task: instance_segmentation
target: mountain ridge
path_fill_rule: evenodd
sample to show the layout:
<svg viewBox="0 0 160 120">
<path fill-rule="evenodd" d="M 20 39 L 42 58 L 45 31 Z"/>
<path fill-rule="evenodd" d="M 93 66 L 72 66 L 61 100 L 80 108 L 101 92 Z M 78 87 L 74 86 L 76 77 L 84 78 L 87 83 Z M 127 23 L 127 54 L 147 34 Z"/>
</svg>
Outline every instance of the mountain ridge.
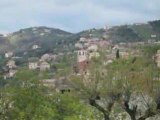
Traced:
<svg viewBox="0 0 160 120">
<path fill-rule="evenodd" d="M 59 47 L 63 48 L 63 46 L 71 44 L 73 45 L 76 41 L 78 41 L 80 37 L 91 37 L 102 38 L 107 36 L 107 39 L 111 39 L 113 43 L 125 42 L 129 42 L 146 41 L 151 38 L 149 37 L 153 34 L 157 34 L 157 39 L 155 40 L 160 40 L 160 20 L 156 20 L 154 21 L 150 21 L 147 23 L 138 24 L 126 25 L 114 26 L 106 30 L 107 29 L 102 28 L 98 29 L 93 28 L 95 29 L 84 30 L 78 33 L 73 33 L 62 30 L 57 28 L 53 28 L 44 26 L 40 26 L 32 27 L 21 29 L 6 36 L 1 35 L 0 40 L 0 52 L 3 52 L 8 50 L 25 51 L 31 49 L 31 48 L 34 44 L 38 44 L 42 47 L 49 49 L 53 49 Z"/>
</svg>

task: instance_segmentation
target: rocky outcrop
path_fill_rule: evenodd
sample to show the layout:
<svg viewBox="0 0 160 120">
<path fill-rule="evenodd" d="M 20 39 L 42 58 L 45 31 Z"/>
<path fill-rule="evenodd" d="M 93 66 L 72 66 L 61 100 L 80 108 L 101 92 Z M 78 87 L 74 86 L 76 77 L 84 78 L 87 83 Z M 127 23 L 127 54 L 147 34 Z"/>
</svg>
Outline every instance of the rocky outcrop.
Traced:
<svg viewBox="0 0 160 120">
<path fill-rule="evenodd" d="M 136 106 L 137 107 L 136 112 L 136 119 L 138 119 L 143 116 L 145 116 L 146 113 L 148 109 L 154 109 L 155 108 L 155 104 L 152 97 L 149 96 L 142 93 L 135 93 L 133 94 L 132 94 L 130 98 L 129 105 L 130 109 L 134 108 Z"/>
<path fill-rule="evenodd" d="M 131 119 L 128 113 L 123 110 L 119 103 L 115 103 L 112 109 L 112 111 L 110 115 L 111 120 L 131 120 Z"/>
<path fill-rule="evenodd" d="M 160 114 L 158 115 L 156 115 L 152 117 L 147 118 L 146 120 L 160 120 Z"/>
</svg>

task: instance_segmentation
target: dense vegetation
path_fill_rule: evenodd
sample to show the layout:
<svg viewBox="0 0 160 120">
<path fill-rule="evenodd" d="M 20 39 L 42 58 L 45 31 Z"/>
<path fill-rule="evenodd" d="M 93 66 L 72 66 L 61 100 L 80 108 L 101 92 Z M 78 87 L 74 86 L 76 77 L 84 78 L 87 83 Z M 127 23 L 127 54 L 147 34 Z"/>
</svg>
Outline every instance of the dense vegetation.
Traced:
<svg viewBox="0 0 160 120">
<path fill-rule="evenodd" d="M 58 120 L 103 120 L 101 119 L 110 120 L 120 119 L 125 120 L 125 119 L 138 120 L 146 120 L 146 118 L 153 117 L 160 114 L 160 81 L 156 79 L 160 79 L 160 70 L 153 61 L 151 56 L 153 56 L 160 47 L 159 45 L 155 46 L 149 46 L 138 48 L 143 50 L 143 56 L 137 57 L 132 57 L 128 59 L 123 59 L 119 58 L 109 65 L 104 67 L 103 62 L 105 58 L 103 55 L 104 53 L 102 50 L 100 59 L 93 59 L 90 63 L 88 67 L 89 71 L 88 75 L 78 75 L 73 74 L 69 67 L 71 64 L 71 62 L 68 55 L 58 60 L 62 61 L 54 66 L 57 68 L 63 68 L 64 71 L 60 71 L 56 73 L 58 77 L 65 76 L 72 84 L 72 89 L 70 92 L 58 93 L 53 89 L 44 86 L 40 80 L 46 78 L 46 73 L 40 75 L 38 71 L 33 71 L 22 68 L 16 75 L 13 79 L 9 80 L 5 86 L 1 88 L 1 96 L 0 103 L 1 107 L 0 112 L 0 117 L 3 120 Z M 0 79 L 2 82 L 2 77 Z"/>
<path fill-rule="evenodd" d="M 116 60 L 112 63 L 106 66 L 104 64 L 105 59 L 104 51 L 101 51 L 101 57 L 98 59 L 93 59 L 88 66 L 89 74 L 75 75 L 73 72 L 72 68 L 75 63 L 76 59 L 73 54 L 69 55 L 66 52 L 74 50 L 73 45 L 80 37 L 96 37 L 101 38 L 108 33 L 110 37 L 115 43 L 120 42 L 124 42 L 145 41 L 150 38 L 151 34 L 159 34 L 160 31 L 159 26 L 159 21 L 155 21 L 148 24 L 138 25 L 129 25 L 113 27 L 108 31 L 101 29 L 94 29 L 81 32 L 77 34 L 73 34 L 63 31 L 44 27 L 24 29 L 12 34 L 7 38 L 0 39 L 0 48 L 1 50 L 1 45 L 6 48 L 17 48 L 15 55 L 24 57 L 15 60 L 16 64 L 20 67 L 14 78 L 5 80 L 0 72 L 0 118 L 3 120 L 87 120 L 103 120 L 101 119 L 110 120 L 123 120 L 127 119 L 136 120 L 145 120 L 150 117 L 154 117 L 160 114 L 160 69 L 157 67 L 155 62 L 152 58 L 160 47 L 159 45 L 149 45 L 144 47 L 142 46 L 135 48 L 143 50 L 143 55 L 139 57 L 131 57 L 128 59 L 121 59 L 118 51 L 116 54 Z M 40 58 L 44 53 L 59 53 L 60 51 L 66 54 L 62 57 L 60 57 L 56 60 L 50 61 L 51 65 L 51 69 L 44 72 L 34 71 L 26 69 L 26 63 L 28 62 L 28 58 L 32 57 L 36 57 Z M 65 77 L 70 83 L 72 87 L 71 92 L 56 92 L 56 90 L 47 87 L 42 84 L 42 79 L 58 78 Z M 3 71 L 6 61 L 4 55 L 0 55 L 0 71 Z M 37 44 L 42 47 L 41 49 L 31 50 L 32 45 Z M 159 40 L 159 36 L 157 35 L 157 40 Z M 23 54 L 27 51 L 27 54 Z"/>
<path fill-rule="evenodd" d="M 113 42 L 115 43 L 119 42 L 117 43 L 122 42 L 131 42 L 142 41 L 142 37 L 141 39 L 140 36 L 132 29 L 127 26 L 122 26 L 120 27 L 111 29 L 110 33 L 111 35 L 111 39 L 113 39 Z"/>
</svg>

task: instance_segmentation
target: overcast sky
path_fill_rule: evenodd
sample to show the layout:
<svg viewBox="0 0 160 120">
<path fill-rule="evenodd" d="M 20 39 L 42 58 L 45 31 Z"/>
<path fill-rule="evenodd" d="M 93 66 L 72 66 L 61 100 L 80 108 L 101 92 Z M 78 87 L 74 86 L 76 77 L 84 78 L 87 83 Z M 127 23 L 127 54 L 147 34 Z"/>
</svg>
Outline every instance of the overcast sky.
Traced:
<svg viewBox="0 0 160 120">
<path fill-rule="evenodd" d="M 25 28 L 33 26 L 45 26 L 57 28 L 72 32 L 78 32 L 82 30 L 96 27 L 97 28 L 102 27 L 105 25 L 111 26 L 116 25 L 124 24 L 139 23 L 148 21 L 153 20 L 160 19 L 160 0 L 0 0 L 0 32 L 3 33 L 13 32 L 22 28 Z"/>
</svg>

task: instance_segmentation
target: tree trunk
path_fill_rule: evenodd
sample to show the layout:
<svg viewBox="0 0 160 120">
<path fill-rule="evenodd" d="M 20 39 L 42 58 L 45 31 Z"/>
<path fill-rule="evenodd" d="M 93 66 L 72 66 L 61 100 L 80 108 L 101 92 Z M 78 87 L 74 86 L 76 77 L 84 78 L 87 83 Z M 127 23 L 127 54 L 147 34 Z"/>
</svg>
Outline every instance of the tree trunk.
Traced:
<svg viewBox="0 0 160 120">
<path fill-rule="evenodd" d="M 127 100 L 124 104 L 124 109 L 129 115 L 131 119 L 132 120 L 136 120 L 136 116 L 137 106 L 133 107 L 133 109 L 131 109 L 130 110 L 129 105 Z"/>
<path fill-rule="evenodd" d="M 131 118 L 131 120 L 136 120 L 136 115 L 134 114 L 129 114 Z"/>
<path fill-rule="evenodd" d="M 103 112 L 104 116 L 104 120 L 110 120 L 109 117 L 109 115 L 108 115 L 104 113 Z"/>
<path fill-rule="evenodd" d="M 89 102 L 91 106 L 93 106 L 101 112 L 102 112 L 104 116 L 104 120 L 110 120 L 109 115 L 109 111 L 105 110 L 103 107 L 98 104 L 97 104 L 95 99 L 91 98 L 90 100 L 89 98 Z"/>
<path fill-rule="evenodd" d="M 160 110 L 160 94 L 157 98 L 156 102 L 157 104 L 157 110 Z"/>
</svg>

